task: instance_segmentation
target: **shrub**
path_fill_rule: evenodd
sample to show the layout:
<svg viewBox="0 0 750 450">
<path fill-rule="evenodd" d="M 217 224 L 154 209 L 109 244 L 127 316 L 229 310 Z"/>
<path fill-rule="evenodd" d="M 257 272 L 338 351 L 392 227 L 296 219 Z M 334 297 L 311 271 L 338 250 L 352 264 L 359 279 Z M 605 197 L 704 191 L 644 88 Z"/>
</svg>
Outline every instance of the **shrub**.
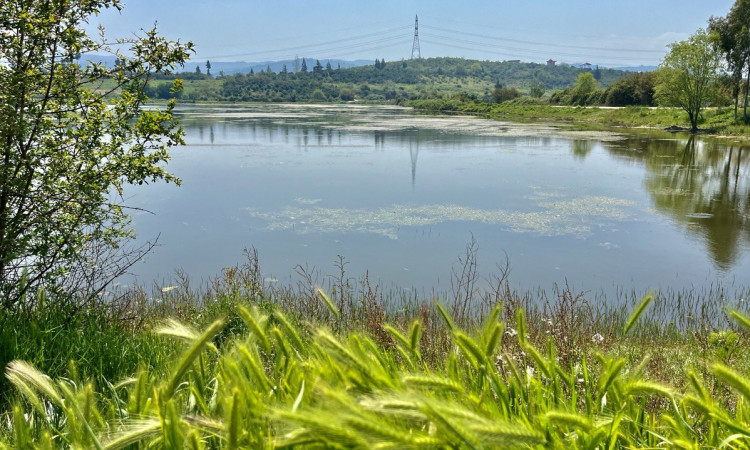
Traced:
<svg viewBox="0 0 750 450">
<path fill-rule="evenodd" d="M 517 98 L 521 96 L 521 94 L 518 90 L 514 88 L 503 87 L 501 88 L 495 88 L 492 93 L 493 100 L 497 103 L 503 103 L 503 102 Z"/>
<path fill-rule="evenodd" d="M 605 90 L 604 103 L 608 106 L 627 106 L 631 105 L 654 106 L 654 84 L 655 78 L 653 73 L 636 73 L 619 79 Z"/>
<path fill-rule="evenodd" d="M 339 96 L 341 100 L 346 101 L 353 101 L 355 98 L 355 93 L 351 89 L 345 88 L 341 88 L 339 92 Z"/>
</svg>

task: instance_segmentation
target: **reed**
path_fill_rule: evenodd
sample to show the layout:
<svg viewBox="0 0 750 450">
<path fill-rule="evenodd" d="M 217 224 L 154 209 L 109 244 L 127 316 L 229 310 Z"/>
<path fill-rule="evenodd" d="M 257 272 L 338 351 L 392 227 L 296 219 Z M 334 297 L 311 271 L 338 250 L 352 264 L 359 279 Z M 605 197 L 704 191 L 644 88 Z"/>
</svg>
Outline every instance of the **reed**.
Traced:
<svg viewBox="0 0 750 450">
<path fill-rule="evenodd" d="M 393 342 L 379 342 L 376 333 L 350 330 L 334 334 L 326 324 L 293 320 L 276 308 L 262 313 L 261 305 L 239 302 L 234 309 L 247 325 L 242 331 L 222 337 L 229 320 L 214 320 L 202 333 L 173 321 L 153 330 L 182 350 L 165 374 L 142 366 L 135 377 L 99 390 L 89 383 L 75 383 L 65 378 L 52 379 L 27 362 L 11 361 L 4 373 L 16 390 L 15 405 L 0 421 L 0 445 L 12 448 L 98 448 L 102 449 L 191 448 L 487 448 L 600 448 L 709 447 L 750 448 L 750 379 L 747 369 L 720 363 L 711 364 L 703 380 L 691 371 L 684 386 L 672 386 L 649 379 L 646 360 L 630 367 L 627 359 L 602 349 L 569 364 L 562 363 L 554 334 L 542 342 L 530 336 L 526 316 L 520 309 L 510 323 L 503 316 L 504 306 L 496 305 L 483 323 L 467 328 L 453 322 L 447 309 L 437 304 L 431 313 L 440 316 L 450 346 L 435 364 L 420 360 L 421 343 L 426 340 L 420 321 L 414 321 L 405 334 L 395 324 L 387 326 Z M 646 313 L 651 300 L 645 299 L 623 325 L 622 336 Z M 747 324 L 747 315 L 732 310 L 728 315 L 740 326 Z M 331 314 L 332 326 L 340 321 Z"/>
</svg>

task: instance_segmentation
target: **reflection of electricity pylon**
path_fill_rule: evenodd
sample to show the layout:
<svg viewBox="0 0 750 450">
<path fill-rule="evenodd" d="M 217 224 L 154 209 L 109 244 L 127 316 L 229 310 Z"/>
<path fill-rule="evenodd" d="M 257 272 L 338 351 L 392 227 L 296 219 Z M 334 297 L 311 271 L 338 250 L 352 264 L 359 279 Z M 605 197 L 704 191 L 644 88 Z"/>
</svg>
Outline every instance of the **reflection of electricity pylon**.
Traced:
<svg viewBox="0 0 750 450">
<path fill-rule="evenodd" d="M 416 174 L 417 161 L 419 152 L 419 142 L 417 139 L 416 143 L 410 141 L 410 155 L 411 161 L 412 181 L 412 185 L 415 186 Z"/>
<path fill-rule="evenodd" d="M 418 32 L 418 16 L 415 16 L 415 30 L 414 35 L 413 46 L 411 55 L 411 59 L 414 59 L 416 53 L 416 58 L 421 58 L 421 53 Z"/>
</svg>

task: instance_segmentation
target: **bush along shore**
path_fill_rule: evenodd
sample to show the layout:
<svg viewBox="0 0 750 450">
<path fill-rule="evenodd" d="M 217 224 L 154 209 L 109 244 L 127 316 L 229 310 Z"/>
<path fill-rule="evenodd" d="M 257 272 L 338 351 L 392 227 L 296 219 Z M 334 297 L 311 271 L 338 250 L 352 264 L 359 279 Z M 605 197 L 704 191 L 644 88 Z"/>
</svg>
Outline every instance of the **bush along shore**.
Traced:
<svg viewBox="0 0 750 450">
<path fill-rule="evenodd" d="M 678 108 L 634 106 L 620 107 L 585 106 L 569 106 L 553 105 L 544 100 L 522 97 L 499 103 L 475 101 L 459 96 L 447 96 L 443 98 L 418 99 L 406 101 L 404 105 L 422 111 L 431 113 L 472 114 L 503 121 L 544 121 L 579 124 L 591 127 L 637 127 L 666 129 L 670 131 L 690 131 L 690 123 L 687 113 Z M 735 119 L 733 108 L 708 108 L 703 111 L 699 125 L 701 133 L 732 137 L 750 137 L 750 125 L 746 124 L 742 118 Z"/>
<path fill-rule="evenodd" d="M 248 264 L 228 269 L 201 289 L 191 288 L 188 280 L 155 290 L 151 297 L 135 290 L 99 303 L 36 293 L 15 309 L 2 311 L 0 336 L 5 380 L 0 386 L 0 448 L 260 448 L 283 447 L 348 448 L 495 448 L 750 447 L 750 356 L 747 352 L 750 328 L 744 290 L 733 297 L 719 287 L 702 293 L 655 294 L 642 298 L 624 294 L 618 303 L 603 304 L 561 288 L 551 295 L 516 293 L 502 277 L 493 288 L 479 293 L 471 280 L 458 281 L 456 291 L 439 299 L 421 300 L 410 293 L 385 295 L 365 279 L 355 282 L 343 276 L 318 289 L 313 276 L 304 272 L 298 285 L 272 288 L 264 284 L 255 257 Z"/>
</svg>

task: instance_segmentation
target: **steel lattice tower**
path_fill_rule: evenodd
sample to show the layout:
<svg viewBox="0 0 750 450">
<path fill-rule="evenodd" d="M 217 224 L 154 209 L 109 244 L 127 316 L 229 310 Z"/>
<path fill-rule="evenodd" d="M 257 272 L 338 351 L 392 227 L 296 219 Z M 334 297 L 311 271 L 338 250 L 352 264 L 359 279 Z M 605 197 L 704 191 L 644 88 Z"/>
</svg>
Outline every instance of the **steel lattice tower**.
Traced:
<svg viewBox="0 0 750 450">
<path fill-rule="evenodd" d="M 418 15 L 416 15 L 415 18 L 415 27 L 414 38 L 411 56 L 411 59 L 414 59 L 416 53 L 416 58 L 421 58 L 421 53 L 418 32 Z"/>
</svg>

